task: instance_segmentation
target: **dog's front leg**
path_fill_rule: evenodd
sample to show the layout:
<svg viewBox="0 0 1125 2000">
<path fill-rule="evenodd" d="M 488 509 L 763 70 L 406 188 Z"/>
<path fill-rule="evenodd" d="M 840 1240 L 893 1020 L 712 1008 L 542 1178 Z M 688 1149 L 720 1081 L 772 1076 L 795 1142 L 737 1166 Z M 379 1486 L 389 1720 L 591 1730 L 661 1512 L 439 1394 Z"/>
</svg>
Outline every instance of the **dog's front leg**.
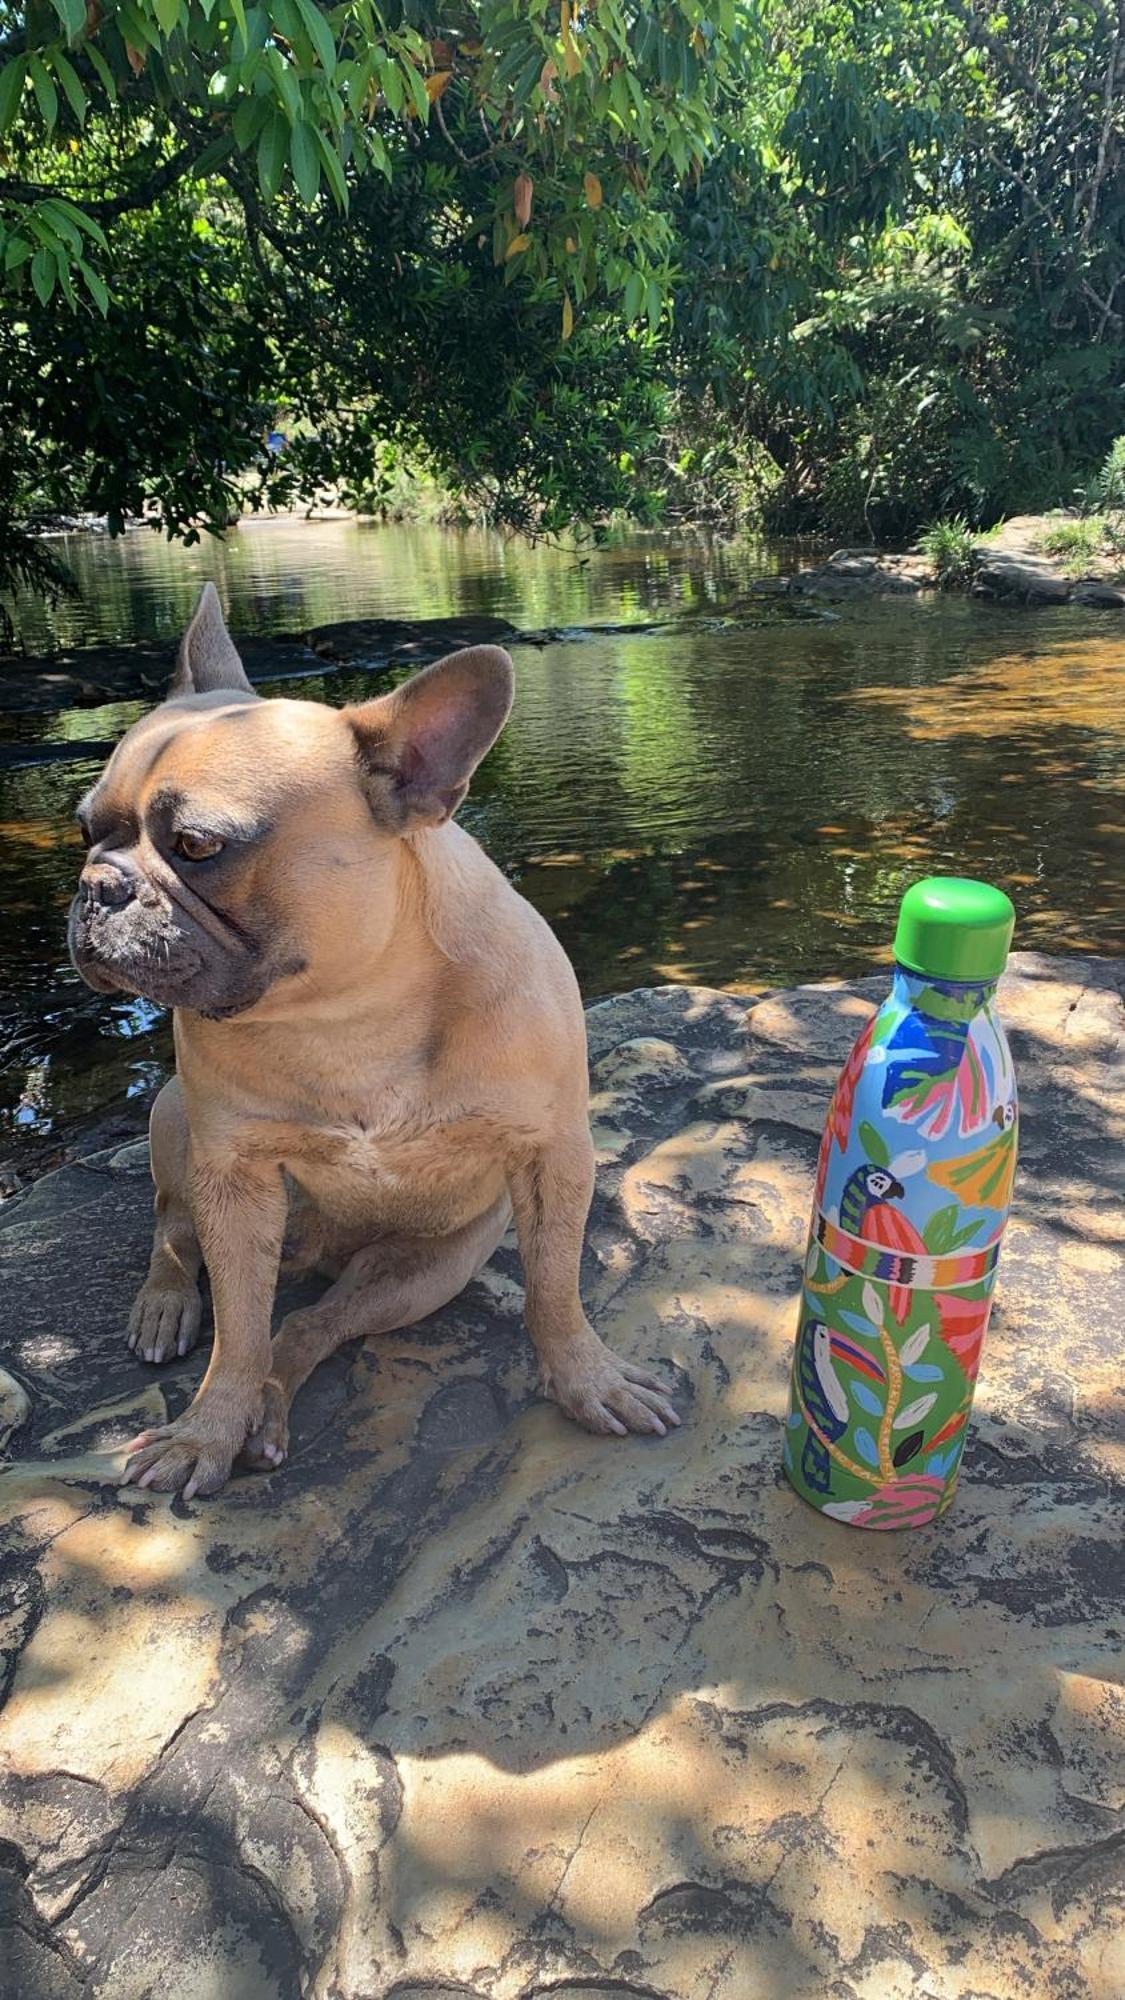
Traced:
<svg viewBox="0 0 1125 2000">
<path fill-rule="evenodd" d="M 215 1492 L 223 1485 L 247 1436 L 261 1421 L 263 1388 L 271 1367 L 271 1316 L 287 1210 L 286 1194 L 279 1169 L 203 1163 L 193 1166 L 189 1186 L 192 1213 L 211 1283 L 215 1323 L 214 1342 L 209 1366 L 192 1404 L 175 1423 L 145 1432 L 131 1443 L 124 1481 L 163 1491 L 183 1489 L 185 1498 Z"/>
<path fill-rule="evenodd" d="M 583 1427 L 601 1434 L 624 1436 L 632 1432 L 664 1434 L 680 1421 L 663 1385 L 650 1371 L 619 1361 L 588 1324 L 579 1295 L 579 1272 L 583 1239 L 593 1189 L 594 1165 L 589 1134 L 584 1128 L 509 1164 L 508 1175 L 526 1284 L 525 1318 L 541 1362 L 544 1391 Z"/>
</svg>

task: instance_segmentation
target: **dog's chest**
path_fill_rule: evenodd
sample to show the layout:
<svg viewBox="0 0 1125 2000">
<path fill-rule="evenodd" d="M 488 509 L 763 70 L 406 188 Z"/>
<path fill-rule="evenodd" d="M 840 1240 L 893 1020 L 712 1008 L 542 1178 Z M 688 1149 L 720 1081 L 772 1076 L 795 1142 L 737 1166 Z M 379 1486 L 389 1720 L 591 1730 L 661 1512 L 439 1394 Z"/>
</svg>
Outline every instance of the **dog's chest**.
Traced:
<svg viewBox="0 0 1125 2000">
<path fill-rule="evenodd" d="M 426 1116 L 415 1110 L 351 1116 L 306 1127 L 286 1166 L 300 1187 L 326 1212 L 349 1218 L 369 1217 L 379 1228 L 444 1229 L 455 1226 L 494 1200 L 502 1175 L 499 1158 L 479 1120 L 460 1112 Z"/>
</svg>

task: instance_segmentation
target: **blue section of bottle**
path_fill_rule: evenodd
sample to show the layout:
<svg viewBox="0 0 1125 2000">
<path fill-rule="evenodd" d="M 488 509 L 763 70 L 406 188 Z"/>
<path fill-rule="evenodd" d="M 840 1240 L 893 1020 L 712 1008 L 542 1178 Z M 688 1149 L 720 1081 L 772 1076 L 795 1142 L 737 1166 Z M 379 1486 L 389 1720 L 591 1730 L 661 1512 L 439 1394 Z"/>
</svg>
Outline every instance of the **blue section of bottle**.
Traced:
<svg viewBox="0 0 1125 2000">
<path fill-rule="evenodd" d="M 998 1239 L 1006 1219 L 1017 1113 L 1016 1085 L 1009 1047 L 995 1007 L 996 982 L 971 985 L 931 979 L 897 966 L 890 995 L 878 1014 L 854 1091 L 845 1149 L 832 1142 L 818 1202 L 823 1214 L 853 1236 L 869 1237 L 875 1207 L 892 1210 L 902 1221 L 897 1229 L 884 1217 L 876 1240 L 891 1238 L 904 1253 L 948 1255 L 982 1248 Z M 955 1210 L 930 1246 L 922 1240 L 942 1211 Z"/>
</svg>

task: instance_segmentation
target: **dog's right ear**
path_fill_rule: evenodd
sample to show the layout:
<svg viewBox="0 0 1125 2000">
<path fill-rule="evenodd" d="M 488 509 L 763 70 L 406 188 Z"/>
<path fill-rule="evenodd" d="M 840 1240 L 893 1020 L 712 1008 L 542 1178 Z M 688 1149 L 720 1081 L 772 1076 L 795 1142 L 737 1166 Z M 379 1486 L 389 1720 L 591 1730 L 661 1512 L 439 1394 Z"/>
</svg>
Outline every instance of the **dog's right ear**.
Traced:
<svg viewBox="0 0 1125 2000">
<path fill-rule="evenodd" d="M 168 694 L 169 699 L 224 689 L 246 693 L 254 692 L 227 629 L 218 595 L 213 583 L 208 581 L 204 586 L 194 614 L 181 642 L 176 668 Z"/>
</svg>

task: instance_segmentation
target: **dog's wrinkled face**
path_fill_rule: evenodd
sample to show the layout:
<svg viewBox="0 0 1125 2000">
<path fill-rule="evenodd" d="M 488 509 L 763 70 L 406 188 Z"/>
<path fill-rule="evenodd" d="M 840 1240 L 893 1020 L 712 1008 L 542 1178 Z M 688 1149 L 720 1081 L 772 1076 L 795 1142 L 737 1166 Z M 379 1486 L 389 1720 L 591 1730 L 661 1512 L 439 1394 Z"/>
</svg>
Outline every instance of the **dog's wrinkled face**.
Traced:
<svg viewBox="0 0 1125 2000">
<path fill-rule="evenodd" d="M 128 732 L 77 813 L 88 852 L 69 917 L 68 946 L 76 970 L 95 991 L 131 993 L 216 1020 L 247 1012 L 282 981 L 308 977 L 330 987 L 356 938 L 356 924 L 379 924 L 379 895 L 392 881 L 386 858 L 400 835 L 442 823 L 463 796 L 472 769 L 500 729 L 511 701 L 511 668 L 506 655 L 487 647 L 452 656 L 389 696 L 341 712 L 310 702 L 260 700 L 253 692 L 225 628 L 217 597 L 208 585 L 184 641 L 170 700 Z"/>
</svg>

